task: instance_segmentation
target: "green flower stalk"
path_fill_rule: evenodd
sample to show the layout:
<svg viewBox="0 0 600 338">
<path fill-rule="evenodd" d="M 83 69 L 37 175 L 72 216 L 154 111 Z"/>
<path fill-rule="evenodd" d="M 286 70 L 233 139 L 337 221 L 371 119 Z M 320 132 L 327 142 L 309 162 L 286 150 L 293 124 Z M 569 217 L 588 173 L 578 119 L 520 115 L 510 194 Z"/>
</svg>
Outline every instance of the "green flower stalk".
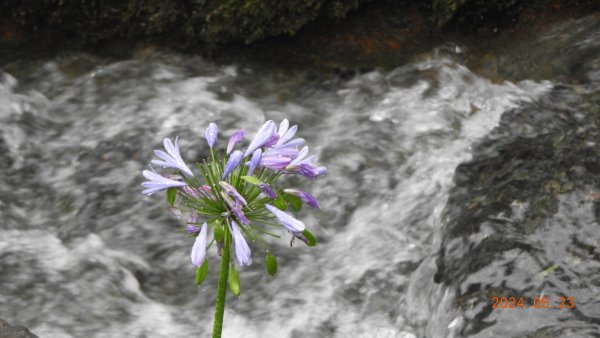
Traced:
<svg viewBox="0 0 600 338">
<path fill-rule="evenodd" d="M 280 237 L 273 229 L 283 228 L 290 232 L 294 241 L 296 237 L 310 246 L 316 245 L 315 238 L 302 221 L 287 212 L 288 206 L 298 213 L 304 203 L 320 210 L 320 206 L 314 195 L 295 189 L 286 189 L 278 184 L 278 180 L 285 175 L 299 175 L 313 179 L 326 173 L 326 167 L 315 165 L 315 156 L 308 156 L 308 147 L 297 149 L 305 143 L 304 139 L 294 137 L 298 126 L 289 127 L 289 120 L 283 120 L 278 127 L 273 121 L 267 121 L 259 130 L 244 150 L 233 150 L 243 143 L 244 129 L 237 130 L 230 138 L 225 151 L 217 150 L 218 126 L 214 123 L 210 123 L 204 134 L 210 149 L 210 158 L 196 164 L 199 174 L 195 174 L 181 157 L 177 137 L 173 143 L 169 138 L 164 140 L 165 151 L 155 149 L 155 155 L 160 159 L 154 159 L 151 163 L 171 171 L 168 175 L 162 175 L 153 170 L 144 170 L 143 175 L 148 181 L 142 183 L 143 194 L 150 195 L 159 191 L 166 191 L 167 201 L 170 206 L 187 215 L 186 232 L 189 237 L 195 238 L 190 255 L 192 263 L 196 268 L 196 281 L 199 286 L 205 279 L 208 273 L 207 249 L 214 243 L 221 260 L 212 338 L 221 336 L 227 285 L 234 295 L 240 295 L 239 275 L 236 268 L 252 264 L 252 250 L 248 242 L 260 248 L 265 253 L 265 269 L 272 276 L 277 272 L 277 259 L 268 249 L 268 243 L 263 236 Z M 209 232 L 213 238 L 209 242 Z"/>
</svg>

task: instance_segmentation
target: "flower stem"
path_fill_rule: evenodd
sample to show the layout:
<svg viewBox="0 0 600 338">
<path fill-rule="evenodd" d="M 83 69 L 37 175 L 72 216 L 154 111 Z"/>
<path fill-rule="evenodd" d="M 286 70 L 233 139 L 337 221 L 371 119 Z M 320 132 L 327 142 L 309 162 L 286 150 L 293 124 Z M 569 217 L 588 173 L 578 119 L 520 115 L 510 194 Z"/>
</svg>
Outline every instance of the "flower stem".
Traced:
<svg viewBox="0 0 600 338">
<path fill-rule="evenodd" d="M 223 240 L 224 244 L 221 256 L 221 260 L 217 294 L 213 327 L 213 338 L 220 338 L 222 330 L 224 312 L 227 289 L 229 271 L 230 255 L 230 235 L 228 223 L 224 223 L 224 238 Z"/>
</svg>

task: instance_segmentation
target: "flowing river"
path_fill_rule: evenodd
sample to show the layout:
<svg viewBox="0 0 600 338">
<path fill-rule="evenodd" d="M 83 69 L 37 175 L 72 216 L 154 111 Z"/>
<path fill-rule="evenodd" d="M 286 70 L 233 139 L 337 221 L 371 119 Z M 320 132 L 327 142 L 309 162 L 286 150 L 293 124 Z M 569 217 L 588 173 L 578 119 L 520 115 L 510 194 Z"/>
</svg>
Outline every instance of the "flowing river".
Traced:
<svg viewBox="0 0 600 338">
<path fill-rule="evenodd" d="M 281 267 L 274 278 L 267 276 L 257 247 L 253 265 L 240 270 L 242 295 L 228 298 L 223 336 L 252 338 L 349 337 L 411 338 L 418 337 L 600 337 L 600 17 L 595 16 L 559 24 L 542 34 L 530 38 L 531 50 L 498 52 L 493 80 L 484 61 L 474 63 L 472 50 L 459 45 L 432 46 L 429 53 L 391 70 L 375 70 L 345 77 L 269 69 L 256 65 L 219 65 L 198 57 L 167 53 L 140 53 L 125 61 L 69 52 L 49 59 L 6 60 L 0 66 L 0 317 L 13 325 L 23 325 L 40 337 L 205 337 L 211 335 L 218 257 L 210 251 L 211 274 L 201 287 L 196 287 L 189 255 L 193 241 L 182 234 L 183 224 L 168 211 L 162 195 L 141 196 L 142 173 L 165 137 L 179 137 L 183 158 L 193 163 L 209 153 L 202 134 L 209 122 L 217 122 L 225 136 L 241 127 L 253 134 L 266 119 L 290 119 L 329 173 L 302 186 L 319 198 L 323 211 L 301 213 L 301 217 L 320 241 L 316 249 L 297 243 L 290 249 L 287 235 L 271 244 Z M 550 308 L 493 307 L 493 297 L 521 297 L 529 305 L 545 296 Z M 574 298 L 573 308 L 559 308 L 562 298 Z"/>
</svg>

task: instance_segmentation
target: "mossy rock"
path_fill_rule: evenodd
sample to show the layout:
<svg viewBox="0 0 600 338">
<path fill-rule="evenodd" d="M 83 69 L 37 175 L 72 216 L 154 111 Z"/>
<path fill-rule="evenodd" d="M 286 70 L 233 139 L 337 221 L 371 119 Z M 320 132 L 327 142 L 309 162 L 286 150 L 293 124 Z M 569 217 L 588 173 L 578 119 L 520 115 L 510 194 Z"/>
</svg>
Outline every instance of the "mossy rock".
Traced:
<svg viewBox="0 0 600 338">
<path fill-rule="evenodd" d="M 41 0 L 37 1 L 11 1 L 0 4 L 0 20 L 9 22 L 26 35 L 52 35 L 62 39 L 74 38 L 80 39 L 86 43 L 94 43 L 110 39 L 126 39 L 143 40 L 159 38 L 173 40 L 177 43 L 187 46 L 212 46 L 237 41 L 251 42 L 264 37 L 293 34 L 309 22 L 321 16 L 337 19 L 344 17 L 349 11 L 356 9 L 363 0 L 305 0 L 299 1 L 253 0 L 165 1 L 153 0 L 140 2 L 132 0 L 122 1 L 76 0 Z"/>
</svg>

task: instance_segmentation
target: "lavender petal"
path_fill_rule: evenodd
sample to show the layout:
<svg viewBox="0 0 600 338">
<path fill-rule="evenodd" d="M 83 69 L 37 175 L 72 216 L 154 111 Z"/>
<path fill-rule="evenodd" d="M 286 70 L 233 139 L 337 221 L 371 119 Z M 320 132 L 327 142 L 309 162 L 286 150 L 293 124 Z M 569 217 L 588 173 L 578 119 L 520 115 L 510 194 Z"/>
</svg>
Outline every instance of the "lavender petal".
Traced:
<svg viewBox="0 0 600 338">
<path fill-rule="evenodd" d="M 243 156 L 247 157 L 257 149 L 261 147 L 270 140 L 276 130 L 276 124 L 271 120 L 269 120 L 263 124 L 263 125 L 259 130 L 251 142 Z"/>
<path fill-rule="evenodd" d="M 282 145 L 289 141 L 294 136 L 297 131 L 298 128 L 297 125 L 295 125 L 288 129 L 284 135 L 280 137 L 277 143 L 277 145 Z"/>
<path fill-rule="evenodd" d="M 254 171 L 259 164 L 262 157 L 262 151 L 261 149 L 257 149 L 253 152 L 252 156 L 251 161 L 246 163 L 246 166 L 250 167 L 249 168 L 247 174 L 248 175 L 252 175 Z"/>
<path fill-rule="evenodd" d="M 314 196 L 307 192 L 301 191 L 299 191 L 298 195 L 302 201 L 303 201 L 313 208 L 317 209 L 321 209 L 320 205 L 316 198 Z"/>
<path fill-rule="evenodd" d="M 259 165 L 270 169 L 280 170 L 286 168 L 289 164 L 291 160 L 290 158 L 281 156 L 263 156 L 260 161 Z"/>
<path fill-rule="evenodd" d="M 246 266 L 252 263 L 251 255 L 251 251 L 244 237 L 237 224 L 233 220 L 231 223 L 231 227 L 233 238 L 235 250 L 236 257 L 238 262 L 241 266 Z"/>
<path fill-rule="evenodd" d="M 220 181 L 219 184 L 223 190 L 226 194 L 232 196 L 237 204 L 246 205 L 247 205 L 247 203 L 243 196 L 231 185 L 228 183 L 224 181 Z"/>
<path fill-rule="evenodd" d="M 205 132 L 205 137 L 210 148 L 212 149 L 217 140 L 218 128 L 216 124 L 214 123 L 210 123 Z"/>
<path fill-rule="evenodd" d="M 234 146 L 242 140 L 245 135 L 245 130 L 243 129 L 241 129 L 233 133 L 229 140 L 227 148 L 227 154 L 230 154 L 233 149 Z"/>
<path fill-rule="evenodd" d="M 308 153 L 308 147 L 306 146 L 304 146 L 298 154 L 298 155 L 294 160 L 290 162 L 288 166 L 291 167 L 292 167 L 301 163 Z"/>
<path fill-rule="evenodd" d="M 304 231 L 305 227 L 303 222 L 291 216 L 285 212 L 269 204 L 265 204 L 266 208 L 273 213 L 280 223 L 290 231 L 293 233 L 300 232 Z"/>
<path fill-rule="evenodd" d="M 204 223 L 196 239 L 192 249 L 191 256 L 192 263 L 196 266 L 201 266 L 206 256 L 206 252 L 207 232 L 208 224 Z"/>
<path fill-rule="evenodd" d="M 289 127 L 289 122 L 287 119 L 283 119 L 285 120 L 282 120 L 277 131 L 280 138 L 286 133 Z"/>
<path fill-rule="evenodd" d="M 154 150 L 155 155 L 162 160 L 152 160 L 151 163 L 160 166 L 164 168 L 172 168 L 177 169 L 189 176 L 193 176 L 193 173 L 183 160 L 179 152 L 178 139 L 175 139 L 175 145 L 169 138 L 165 138 L 163 142 L 166 153 L 161 150 Z"/>
<path fill-rule="evenodd" d="M 143 193 L 141 194 L 150 195 L 154 193 L 158 191 L 167 189 L 171 187 L 181 187 L 186 186 L 186 183 L 169 179 L 156 173 L 152 172 L 148 170 L 143 170 L 143 176 L 149 180 L 140 184 L 147 189 L 141 192 Z"/>
<path fill-rule="evenodd" d="M 265 183 L 261 183 L 259 186 L 259 187 L 261 190 L 268 198 L 275 199 L 277 198 L 277 195 L 275 191 L 269 185 Z"/>
<path fill-rule="evenodd" d="M 225 179 L 240 163 L 242 159 L 243 155 L 241 151 L 239 150 L 235 150 L 230 156 L 226 164 L 222 177 L 222 179 Z"/>
</svg>

